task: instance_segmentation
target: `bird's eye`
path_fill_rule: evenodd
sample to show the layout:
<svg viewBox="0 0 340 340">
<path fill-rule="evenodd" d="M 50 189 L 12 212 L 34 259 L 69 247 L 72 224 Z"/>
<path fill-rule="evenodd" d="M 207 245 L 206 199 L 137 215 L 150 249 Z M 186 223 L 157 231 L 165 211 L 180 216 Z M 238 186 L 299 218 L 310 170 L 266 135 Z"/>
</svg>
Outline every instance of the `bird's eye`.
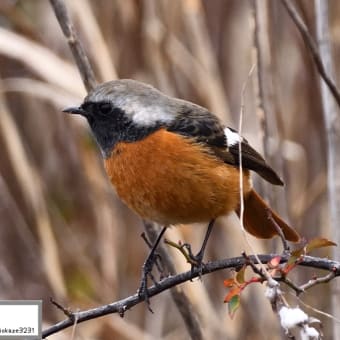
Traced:
<svg viewBox="0 0 340 340">
<path fill-rule="evenodd" d="M 100 113 L 107 115 L 108 114 L 112 111 L 112 107 L 110 103 L 100 103 L 98 106 L 98 111 L 99 109 Z"/>
</svg>

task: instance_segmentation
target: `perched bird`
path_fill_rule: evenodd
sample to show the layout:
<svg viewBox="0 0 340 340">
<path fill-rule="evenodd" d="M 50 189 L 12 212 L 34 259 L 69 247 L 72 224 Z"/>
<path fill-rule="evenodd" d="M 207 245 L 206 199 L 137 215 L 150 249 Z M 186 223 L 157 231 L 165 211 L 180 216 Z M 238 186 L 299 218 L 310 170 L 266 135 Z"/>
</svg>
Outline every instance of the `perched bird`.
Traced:
<svg viewBox="0 0 340 340">
<path fill-rule="evenodd" d="M 244 212 L 244 226 L 249 233 L 259 238 L 270 238 L 278 234 L 277 226 L 281 229 L 286 239 L 295 242 L 299 240 L 299 235 L 276 214 L 252 188 L 250 170 L 254 171 L 267 181 L 275 185 L 283 185 L 282 180 L 256 151 L 235 130 L 224 126 L 216 116 L 203 107 L 187 101 L 170 97 L 151 86 L 134 80 L 124 79 L 103 83 L 90 92 L 79 107 L 68 108 L 63 111 L 84 116 L 87 120 L 104 157 L 105 169 L 119 197 L 134 211 L 143 218 L 165 225 L 172 225 L 199 222 L 209 222 L 208 235 L 216 218 L 235 211 L 239 213 L 240 201 L 239 142 L 242 152 Z M 205 243 L 197 257 L 198 262 L 202 260 Z"/>
</svg>

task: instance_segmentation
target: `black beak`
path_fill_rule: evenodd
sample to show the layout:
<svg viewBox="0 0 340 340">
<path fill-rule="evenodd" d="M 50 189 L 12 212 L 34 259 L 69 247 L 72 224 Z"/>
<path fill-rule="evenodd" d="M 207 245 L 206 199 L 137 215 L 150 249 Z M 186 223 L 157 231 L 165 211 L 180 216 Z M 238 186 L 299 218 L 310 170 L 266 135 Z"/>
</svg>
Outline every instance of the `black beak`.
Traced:
<svg viewBox="0 0 340 340">
<path fill-rule="evenodd" d="M 66 112 L 72 114 L 78 114 L 84 116 L 86 116 L 86 111 L 80 107 L 68 107 L 70 108 L 63 109 L 62 112 Z"/>
</svg>

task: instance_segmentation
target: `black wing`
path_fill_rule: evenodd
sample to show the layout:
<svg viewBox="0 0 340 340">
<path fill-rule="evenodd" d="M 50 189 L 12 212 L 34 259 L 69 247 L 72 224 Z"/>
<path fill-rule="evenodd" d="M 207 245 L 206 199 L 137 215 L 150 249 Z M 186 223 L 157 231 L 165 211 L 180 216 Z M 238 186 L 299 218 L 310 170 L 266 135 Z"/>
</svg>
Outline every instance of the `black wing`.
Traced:
<svg viewBox="0 0 340 340">
<path fill-rule="evenodd" d="M 182 112 L 178 115 L 176 119 L 167 126 L 167 130 L 181 134 L 188 137 L 194 138 L 195 141 L 205 144 L 215 155 L 226 163 L 237 166 L 239 166 L 239 142 L 241 142 L 242 166 L 246 169 L 252 170 L 256 172 L 262 177 L 269 182 L 276 185 L 283 185 L 282 181 L 272 168 L 268 166 L 262 156 L 250 146 L 246 139 L 238 135 L 237 131 L 233 129 L 224 127 L 216 116 L 204 109 L 196 105 L 192 107 L 183 107 Z"/>
<path fill-rule="evenodd" d="M 167 126 L 167 130 L 181 134 L 185 136 L 194 138 L 198 142 L 206 144 L 209 146 L 214 146 L 223 148 L 227 147 L 227 143 L 226 138 L 223 127 L 218 118 L 212 114 L 208 111 L 196 105 L 189 109 L 184 107 L 176 119 Z"/>
<path fill-rule="evenodd" d="M 252 148 L 246 140 L 242 137 L 241 143 L 242 165 L 244 168 L 252 170 L 256 172 L 263 178 L 269 182 L 276 185 L 285 185 L 281 179 L 273 169 L 268 165 L 264 159 L 256 150 Z M 232 144 L 228 147 L 230 153 L 232 154 L 235 160 L 235 164 L 239 166 L 239 142 Z"/>
</svg>

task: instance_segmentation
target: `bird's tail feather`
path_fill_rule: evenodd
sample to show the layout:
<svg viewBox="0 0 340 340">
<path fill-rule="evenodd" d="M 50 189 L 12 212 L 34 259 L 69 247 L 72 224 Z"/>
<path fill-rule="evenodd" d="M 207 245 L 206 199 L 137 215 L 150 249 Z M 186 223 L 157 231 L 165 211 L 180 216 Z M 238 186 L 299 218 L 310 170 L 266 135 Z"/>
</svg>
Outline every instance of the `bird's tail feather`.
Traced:
<svg viewBox="0 0 340 340">
<path fill-rule="evenodd" d="M 285 237 L 288 241 L 297 242 L 300 240 L 299 234 L 293 229 L 289 226 L 272 210 L 269 207 L 261 197 L 252 189 L 244 198 L 244 214 L 243 218 L 244 226 L 247 231 L 248 232 L 256 237 L 266 239 L 271 238 L 278 234 L 277 227 L 276 229 L 275 224 L 281 228 Z M 239 216 L 240 212 L 238 209 L 237 213 Z"/>
</svg>

